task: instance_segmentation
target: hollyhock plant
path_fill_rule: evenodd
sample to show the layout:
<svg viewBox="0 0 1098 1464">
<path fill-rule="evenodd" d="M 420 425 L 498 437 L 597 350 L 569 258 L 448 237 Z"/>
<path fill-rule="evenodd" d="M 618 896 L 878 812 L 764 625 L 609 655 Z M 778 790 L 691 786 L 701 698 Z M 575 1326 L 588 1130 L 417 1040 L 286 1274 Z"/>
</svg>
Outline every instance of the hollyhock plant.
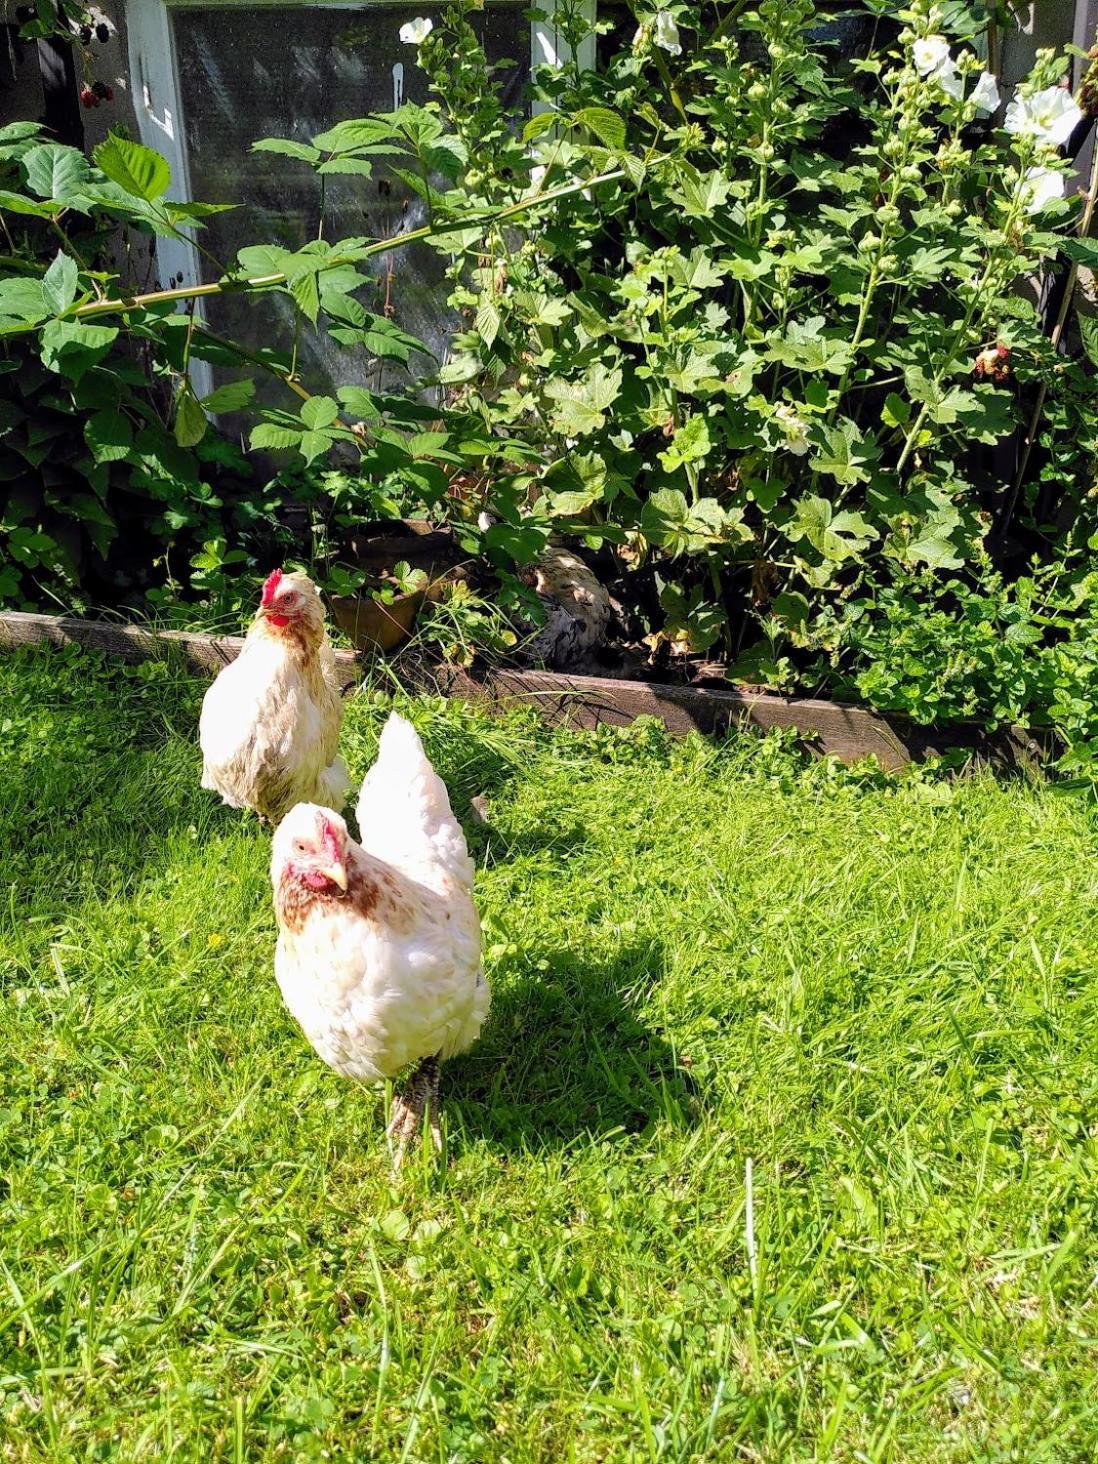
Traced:
<svg viewBox="0 0 1098 1464">
<path fill-rule="evenodd" d="M 1056 169 L 1045 166 L 1037 166 L 1027 170 L 1024 176 L 1022 188 L 1026 212 L 1031 215 L 1040 213 L 1051 203 L 1064 197 L 1065 182 L 1063 173 Z"/>
<path fill-rule="evenodd" d="M 973 92 L 970 99 L 977 109 L 989 113 L 997 110 L 1001 104 L 1001 97 L 997 81 L 994 75 L 985 71 L 981 75 Z"/>
<path fill-rule="evenodd" d="M 656 14 L 653 32 L 653 43 L 673 56 L 681 55 L 682 49 L 677 24 L 670 12 L 666 11 L 661 11 Z"/>
<path fill-rule="evenodd" d="M 1016 96 L 1007 109 L 1004 125 L 1008 132 L 1021 137 L 1031 138 L 1042 146 L 1059 148 L 1066 144 L 1075 129 L 1083 119 L 1083 113 L 1069 92 L 1058 86 L 1053 86 L 1026 96 Z"/>
<path fill-rule="evenodd" d="M 951 64 L 949 44 L 945 37 L 938 35 L 932 35 L 915 41 L 912 52 L 915 68 L 922 77 L 929 77 L 936 73 L 943 67 Z"/>
<path fill-rule="evenodd" d="M 401 26 L 399 32 L 399 40 L 406 44 L 419 45 L 424 41 L 433 29 L 433 21 L 427 17 L 419 17 Z"/>
</svg>

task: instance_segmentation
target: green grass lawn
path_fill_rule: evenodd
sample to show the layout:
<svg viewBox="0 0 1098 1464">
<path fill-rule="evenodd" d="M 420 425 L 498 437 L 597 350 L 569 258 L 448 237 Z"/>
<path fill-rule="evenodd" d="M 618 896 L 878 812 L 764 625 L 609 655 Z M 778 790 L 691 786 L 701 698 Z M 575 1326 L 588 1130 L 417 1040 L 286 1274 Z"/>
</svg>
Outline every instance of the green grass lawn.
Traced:
<svg viewBox="0 0 1098 1464">
<path fill-rule="evenodd" d="M 547 732 L 523 717 L 494 722 L 440 703 L 409 704 L 459 808 L 487 788 L 491 826 L 471 829 L 495 1013 L 481 1043 L 444 1073 L 446 1162 L 419 1153 L 397 1182 L 388 1168 L 380 1094 L 352 1087 L 321 1066 L 283 1008 L 273 977 L 267 835 L 199 789 L 195 726 L 202 685 L 165 666 L 122 671 L 74 651 L 0 659 L 0 1459 L 487 1461 L 750 1460 L 1085 1460 L 1098 1456 L 1096 821 L 1084 803 L 1018 783 L 849 775 L 754 738 L 674 744 L 650 727 L 625 736 Z M 349 707 L 344 743 L 356 777 L 369 765 L 385 706 L 364 692 Z"/>
</svg>

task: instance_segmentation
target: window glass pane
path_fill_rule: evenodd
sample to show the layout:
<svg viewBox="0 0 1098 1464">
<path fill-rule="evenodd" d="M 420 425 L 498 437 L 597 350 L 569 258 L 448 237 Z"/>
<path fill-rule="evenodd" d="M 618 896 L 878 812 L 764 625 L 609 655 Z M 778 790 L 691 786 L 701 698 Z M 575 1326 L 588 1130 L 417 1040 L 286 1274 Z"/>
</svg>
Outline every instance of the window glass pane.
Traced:
<svg viewBox="0 0 1098 1464">
<path fill-rule="evenodd" d="M 172 20 L 192 196 L 202 201 L 239 203 L 243 207 L 209 219 L 200 241 L 218 259 L 230 264 L 241 246 L 269 242 L 296 249 L 318 235 L 321 200 L 320 181 L 305 163 L 273 154 L 250 152 L 252 142 L 267 135 L 305 141 L 341 120 L 392 110 L 398 100 L 428 101 L 426 81 L 416 62 L 416 47 L 399 41 L 399 27 L 421 13 L 439 22 L 440 10 L 429 6 L 239 8 L 173 9 Z M 389 313 L 400 326 L 441 352 L 449 330 L 442 259 L 423 245 L 412 245 L 360 265 L 376 282 L 357 296 L 369 310 Z M 324 192 L 324 237 L 334 240 L 350 236 L 387 237 L 425 224 L 425 205 L 378 164 L 373 178 L 328 176 Z M 292 305 L 287 296 L 227 298 L 209 302 L 210 325 L 250 344 L 287 346 L 292 339 Z M 529 65 L 529 20 L 520 5 L 493 5 L 473 17 L 490 59 L 516 62 L 504 75 L 510 108 L 520 113 Z M 302 376 L 312 384 L 378 383 L 378 367 L 358 348 L 340 346 L 306 330 L 299 345 Z M 402 368 L 386 362 L 380 385 L 392 384 Z M 428 362 L 413 357 L 413 374 L 422 374 Z M 216 278 L 212 264 L 202 263 L 204 278 Z"/>
</svg>

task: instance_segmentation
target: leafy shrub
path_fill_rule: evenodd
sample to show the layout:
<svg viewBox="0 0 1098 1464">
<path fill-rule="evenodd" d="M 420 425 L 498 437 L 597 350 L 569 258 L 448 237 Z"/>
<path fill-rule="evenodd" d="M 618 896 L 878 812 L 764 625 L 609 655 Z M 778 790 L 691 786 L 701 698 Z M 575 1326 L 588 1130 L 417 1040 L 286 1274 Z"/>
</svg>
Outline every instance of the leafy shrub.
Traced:
<svg viewBox="0 0 1098 1464">
<path fill-rule="evenodd" d="M 651 627 L 687 650 L 736 646 L 760 619 L 796 640 L 870 564 L 954 573 L 976 563 L 1002 489 L 985 451 L 1018 429 L 1030 414 L 1024 388 L 1094 397 L 1082 372 L 1067 378 L 1019 284 L 1060 246 L 1055 230 L 1074 219 L 1051 139 L 1063 139 L 1070 101 L 1057 87 L 1067 59 L 1043 55 L 1008 116 L 1012 130 L 992 129 L 980 101 L 992 100 L 975 51 L 957 43 L 985 22 L 982 8 L 915 3 L 876 33 L 890 44 L 846 65 L 829 55 L 823 8 L 804 0 L 769 0 L 729 18 L 683 4 L 646 16 L 601 72 L 568 70 L 543 82 L 558 111 L 533 117 L 520 138 L 501 142 L 498 109 L 465 103 L 470 32 L 460 3 L 418 48 L 464 164 L 434 208 L 457 215 L 574 173 L 618 167 L 622 176 L 518 241 L 499 231 L 486 237 L 475 269 L 456 267 L 454 301 L 468 321 L 441 376 L 488 429 L 523 440 L 538 465 L 534 484 L 505 489 L 501 528 L 485 539 L 498 558 L 529 553 L 553 532 L 614 553 L 621 570 L 652 569 Z"/>
<path fill-rule="evenodd" d="M 238 535 L 250 515 L 242 492 L 250 473 L 241 453 L 215 434 L 200 444 L 173 422 L 173 379 L 186 369 L 189 319 L 183 315 L 105 317 L 105 323 L 75 318 L 75 305 L 102 300 L 120 218 L 140 233 L 170 233 L 203 215 L 202 205 L 167 204 L 159 198 L 167 184 L 167 165 L 155 154 L 115 141 L 100 150 L 105 167 L 91 167 L 79 151 L 48 141 L 37 124 L 16 122 L 0 130 L 0 198 L 10 250 L 0 281 L 0 335 L 7 336 L 0 362 L 0 479 L 6 487 L 0 510 L 0 601 L 33 605 L 44 599 L 63 608 L 136 597 L 165 577 L 171 549 L 216 533 Z"/>
<path fill-rule="evenodd" d="M 987 20 L 983 4 L 867 1 L 862 15 L 805 0 L 766 0 L 725 11 L 676 3 L 606 35 L 601 69 L 542 70 L 536 88 L 551 109 L 517 120 L 467 20 L 476 0 L 455 0 L 436 27 L 414 27 L 418 59 L 432 85 L 432 103 L 341 123 L 309 141 L 264 138 L 255 146 L 295 167 L 368 179 L 376 166 L 393 169 L 425 201 L 429 224 L 396 240 L 317 239 L 296 252 L 257 241 L 202 292 L 281 290 L 300 324 L 385 358 L 424 360 L 414 339 L 362 303 L 367 259 L 419 238 L 445 257 L 458 325 L 446 363 L 405 392 L 353 386 L 317 396 L 299 379 L 294 349 L 251 352 L 217 337 L 193 311 L 173 313 L 192 288 L 133 297 L 66 229 L 111 220 L 159 234 L 200 227 L 205 206 L 168 204 L 166 164 L 147 149 L 114 137 L 88 163 L 27 129 L 3 133 L 7 207 L 31 221 L 14 271 L 0 280 L 0 332 L 37 351 L 76 411 L 112 417 L 106 450 L 154 500 L 168 482 L 164 531 L 195 530 L 197 589 L 221 594 L 252 551 L 200 472 L 183 482 L 170 454 L 209 452 L 209 412 L 253 410 L 252 444 L 344 476 L 311 501 L 249 495 L 255 525 L 284 536 L 295 512 L 334 522 L 384 502 L 452 521 L 469 552 L 482 551 L 513 594 L 517 572 L 554 536 L 576 541 L 619 581 L 628 613 L 652 645 L 738 656 L 732 675 L 802 685 L 822 647 L 861 695 L 929 719 L 972 714 L 1001 721 L 1038 706 L 1087 743 L 1086 599 L 1059 602 L 1035 619 L 1024 589 L 996 576 L 1034 549 L 1066 556 L 1092 534 L 1095 437 L 1093 375 L 1050 344 L 1025 281 L 1061 252 L 1077 264 L 1098 262 L 1098 245 L 1066 236 L 1079 218 L 1057 150 L 1082 115 L 1059 86 L 1068 62 L 1045 52 L 996 125 L 997 92 L 972 43 Z M 193 358 L 269 371 L 286 387 L 285 406 L 256 406 L 246 378 L 199 402 L 188 371 Z M 582 6 L 564 4 L 553 20 L 577 52 L 592 36 Z M 1026 478 L 994 457 L 1026 430 L 1038 438 Z M 16 527 L 51 538 L 37 508 Z M 46 229 L 65 238 L 52 258 L 42 243 Z M 165 387 L 159 411 L 149 382 Z"/>
<path fill-rule="evenodd" d="M 848 601 L 828 634 L 835 682 L 840 693 L 885 711 L 900 712 L 925 725 L 972 719 L 991 729 L 1013 724 L 1052 729 L 1058 736 L 1062 772 L 1091 774 L 1098 765 L 1098 576 L 1084 560 L 1042 566 L 1008 584 L 985 564 L 977 586 L 956 578 L 942 579 L 925 573 L 899 578 L 879 588 L 868 587 Z"/>
</svg>

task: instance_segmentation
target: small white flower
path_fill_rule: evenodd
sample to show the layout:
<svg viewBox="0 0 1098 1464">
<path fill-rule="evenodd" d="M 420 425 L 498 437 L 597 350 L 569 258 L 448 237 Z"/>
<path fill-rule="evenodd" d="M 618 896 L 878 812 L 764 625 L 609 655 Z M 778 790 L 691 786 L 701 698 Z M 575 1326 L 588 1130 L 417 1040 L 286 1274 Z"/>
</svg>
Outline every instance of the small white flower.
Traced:
<svg viewBox="0 0 1098 1464">
<path fill-rule="evenodd" d="M 1029 169 L 1024 176 L 1022 183 L 1024 201 L 1027 213 L 1034 214 L 1041 212 L 1052 202 L 1064 196 L 1064 175 L 1058 170 L 1047 167 L 1035 167 Z"/>
<path fill-rule="evenodd" d="M 405 44 L 420 45 L 433 29 L 433 21 L 427 17 L 418 17 L 413 20 L 401 26 L 399 32 L 399 40 Z"/>
<path fill-rule="evenodd" d="M 970 99 L 978 109 L 987 112 L 995 112 L 1001 104 L 1001 98 L 995 75 L 985 71 L 981 75 Z"/>
<path fill-rule="evenodd" d="M 808 424 L 798 414 L 793 406 L 787 403 L 780 403 L 772 417 L 786 437 L 786 447 L 794 456 L 804 456 L 808 451 L 810 445 L 807 438 Z"/>
<path fill-rule="evenodd" d="M 955 100 L 961 100 L 964 92 L 964 82 L 956 67 L 955 63 L 950 59 L 931 75 L 930 80 L 937 83 L 948 96 Z"/>
<path fill-rule="evenodd" d="M 915 42 L 913 48 L 913 61 L 919 74 L 925 77 L 937 72 L 944 66 L 950 64 L 949 45 L 945 37 L 938 35 L 926 37 Z"/>
<path fill-rule="evenodd" d="M 656 13 L 653 37 L 654 43 L 672 55 L 680 55 L 682 51 L 677 24 L 671 14 L 667 11 L 660 11 Z"/>
<path fill-rule="evenodd" d="M 1083 119 L 1083 113 L 1069 93 L 1056 85 L 1026 97 L 1016 97 L 1008 106 L 1004 124 L 1007 131 L 1020 136 L 1032 137 L 1043 145 L 1060 148 L 1067 141 L 1076 127 Z"/>
</svg>

